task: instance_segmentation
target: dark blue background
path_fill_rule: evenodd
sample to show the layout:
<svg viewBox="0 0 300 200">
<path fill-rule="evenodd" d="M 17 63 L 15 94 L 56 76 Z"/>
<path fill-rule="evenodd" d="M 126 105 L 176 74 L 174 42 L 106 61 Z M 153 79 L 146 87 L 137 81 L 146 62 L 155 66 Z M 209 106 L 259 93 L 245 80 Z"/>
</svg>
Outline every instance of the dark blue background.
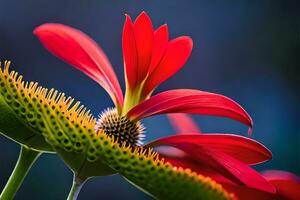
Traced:
<svg viewBox="0 0 300 200">
<path fill-rule="evenodd" d="M 299 4 L 294 1 L 160 1 L 144 1 L 56 0 L 49 1 L 43 0 L 0 0 L 0 60 L 9 59 L 13 61 L 13 68 L 23 74 L 27 80 L 34 80 L 47 87 L 53 87 L 70 95 L 81 101 L 91 109 L 95 115 L 105 108 L 113 105 L 107 94 L 94 82 L 78 71 L 49 54 L 31 32 L 36 26 L 46 22 L 57 22 L 67 24 L 78 28 L 85 32 L 98 42 L 108 55 L 123 86 L 123 72 L 121 42 L 121 34 L 125 12 L 134 18 L 143 10 L 147 11 L 156 27 L 163 23 L 169 24 L 171 37 L 190 35 L 194 41 L 194 48 L 190 59 L 183 69 L 175 76 L 160 86 L 156 92 L 172 88 L 194 88 L 224 94 L 234 99 L 244 106 L 254 120 L 254 128 L 253 137 L 272 150 L 274 157 L 270 162 L 260 165 L 257 169 L 262 170 L 270 168 L 288 170 L 300 175 L 300 124 L 299 67 L 299 13 Z M 43 155 L 33 167 L 15 199 L 66 199 L 72 178 L 71 173 L 59 158 L 54 155 Z M 78 199 L 150 199 L 146 195 L 136 189 L 119 176 L 97 178 L 88 181 Z M 0 137 L 0 191 L 3 187 L 16 162 L 19 149 L 19 145 Z M 210 117 L 194 116 L 204 132 L 236 133 L 246 135 L 247 128 L 236 122 L 225 119 Z M 163 115 L 144 120 L 147 130 L 147 141 L 174 132 Z"/>
</svg>

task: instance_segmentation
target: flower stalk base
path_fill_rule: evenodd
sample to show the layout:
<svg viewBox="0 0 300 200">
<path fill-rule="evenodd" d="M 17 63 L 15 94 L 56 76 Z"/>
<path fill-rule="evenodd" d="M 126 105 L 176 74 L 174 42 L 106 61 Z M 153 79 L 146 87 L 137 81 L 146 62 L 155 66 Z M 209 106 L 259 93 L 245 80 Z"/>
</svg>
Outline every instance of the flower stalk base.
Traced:
<svg viewBox="0 0 300 200">
<path fill-rule="evenodd" d="M 25 177 L 33 164 L 36 160 L 41 154 L 42 153 L 28 148 L 28 147 L 22 145 L 18 160 L 14 169 L 9 179 L 0 196 L 0 200 L 12 200 L 22 183 Z"/>
<path fill-rule="evenodd" d="M 80 192 L 80 191 L 86 180 L 87 179 L 84 179 L 80 178 L 75 175 L 74 174 L 73 183 L 71 189 L 68 196 L 67 200 L 76 200 Z"/>
</svg>

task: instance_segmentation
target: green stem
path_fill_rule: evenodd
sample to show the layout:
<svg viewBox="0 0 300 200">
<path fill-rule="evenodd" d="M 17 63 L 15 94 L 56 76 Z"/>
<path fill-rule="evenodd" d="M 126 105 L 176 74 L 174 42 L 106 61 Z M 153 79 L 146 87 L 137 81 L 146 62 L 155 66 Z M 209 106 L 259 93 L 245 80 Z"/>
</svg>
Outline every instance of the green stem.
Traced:
<svg viewBox="0 0 300 200">
<path fill-rule="evenodd" d="M 12 173 L 7 183 L 0 196 L 0 200 L 12 200 L 22 183 L 29 170 L 40 154 L 41 156 L 41 152 L 35 151 L 26 147 L 22 145 L 20 151 L 18 160 Z"/>
<path fill-rule="evenodd" d="M 81 189 L 84 184 L 86 179 L 85 178 L 81 178 L 77 177 L 74 173 L 73 182 L 73 183 L 67 199 L 68 200 L 76 200 Z"/>
<path fill-rule="evenodd" d="M 132 91 L 129 89 L 126 90 L 125 95 L 124 103 L 122 111 L 122 115 L 126 115 L 128 111 L 144 99 L 141 97 L 142 87 L 143 89 L 142 84 L 141 86 L 137 88 Z"/>
</svg>

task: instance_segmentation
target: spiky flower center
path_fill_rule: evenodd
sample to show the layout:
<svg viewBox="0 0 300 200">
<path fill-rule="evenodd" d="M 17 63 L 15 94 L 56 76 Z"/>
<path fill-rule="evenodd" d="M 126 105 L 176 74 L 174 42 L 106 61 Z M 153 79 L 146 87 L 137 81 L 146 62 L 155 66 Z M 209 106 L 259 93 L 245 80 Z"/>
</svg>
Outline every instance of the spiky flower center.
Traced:
<svg viewBox="0 0 300 200">
<path fill-rule="evenodd" d="M 135 122 L 130 120 L 125 116 L 120 116 L 115 108 L 108 108 L 100 114 L 96 124 L 96 125 L 95 129 L 97 133 L 100 129 L 102 130 L 109 136 L 113 136 L 117 140 L 119 144 L 123 144 L 124 142 L 128 145 L 133 146 L 138 146 L 142 145 L 142 140 L 144 136 L 143 134 L 145 129 L 144 127 L 139 121 Z"/>
</svg>

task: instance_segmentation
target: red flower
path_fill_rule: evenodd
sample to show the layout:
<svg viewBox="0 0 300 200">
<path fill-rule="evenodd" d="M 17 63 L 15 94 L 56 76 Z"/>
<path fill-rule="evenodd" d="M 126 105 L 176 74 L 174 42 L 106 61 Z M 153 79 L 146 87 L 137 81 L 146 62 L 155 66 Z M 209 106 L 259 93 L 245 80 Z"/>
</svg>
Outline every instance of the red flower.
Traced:
<svg viewBox="0 0 300 200">
<path fill-rule="evenodd" d="M 159 154 L 175 166 L 180 167 L 189 168 L 212 178 L 223 185 L 229 191 L 234 193 L 241 199 L 299 199 L 300 195 L 300 179 L 291 173 L 279 171 L 270 171 L 260 174 L 248 166 L 263 162 L 271 158 L 271 152 L 261 144 L 253 140 L 240 136 L 228 134 L 199 134 L 196 123 L 188 116 L 184 114 L 173 114 L 168 116 L 172 125 L 181 134 L 155 140 L 147 145 L 154 147 L 164 146 L 170 147 L 175 147 L 181 151 L 170 149 L 158 149 Z M 191 125 L 192 129 L 189 127 Z"/>
<path fill-rule="evenodd" d="M 154 31 L 151 20 L 146 13 L 142 12 L 133 23 L 127 14 L 124 26 L 122 41 L 126 87 L 125 99 L 118 81 L 110 63 L 100 47 L 90 38 L 79 30 L 60 24 L 43 24 L 35 29 L 34 33 L 51 53 L 80 70 L 101 85 L 108 93 L 112 99 L 117 109 L 117 115 L 125 117 L 131 121 L 136 122 L 146 117 L 160 114 L 173 113 L 182 113 L 201 114 L 227 117 L 245 124 L 251 128 L 253 123 L 247 112 L 236 102 L 222 95 L 197 90 L 185 89 L 170 90 L 151 96 L 154 89 L 161 83 L 173 75 L 184 65 L 191 53 L 192 47 L 192 39 L 186 36 L 182 36 L 168 41 L 168 25 L 163 25 Z M 262 145 L 252 140 L 239 136 L 218 134 L 213 136 L 205 135 L 191 135 L 173 136 L 157 140 L 148 145 L 157 145 L 164 144 L 176 147 L 187 152 L 198 160 L 206 161 L 208 165 L 221 172 L 224 176 L 237 183 L 242 184 L 274 193 L 274 188 L 256 172 L 246 165 L 262 162 L 271 158 L 271 153 Z M 104 114 L 106 118 L 114 114 L 111 110 Z M 136 129 L 142 131 L 141 126 Z M 194 131 L 198 131 L 194 126 Z"/>
<path fill-rule="evenodd" d="M 123 31 L 123 45 L 124 65 L 126 77 L 126 89 L 125 102 L 123 99 L 121 88 L 111 65 L 103 51 L 90 37 L 78 30 L 62 24 L 44 24 L 38 27 L 34 30 L 34 34 L 38 36 L 43 45 L 53 54 L 81 71 L 100 84 L 108 93 L 112 99 L 120 114 L 125 115 L 132 119 L 138 120 L 148 116 L 172 112 L 202 114 L 221 116 L 237 120 L 252 128 L 252 120 L 242 107 L 232 100 L 222 95 L 205 92 L 197 90 L 170 90 L 150 97 L 150 94 L 156 86 L 174 74 L 183 66 L 190 54 L 192 49 L 192 42 L 191 38 L 184 36 L 168 41 L 168 29 L 166 24 L 153 31 L 152 23 L 147 14 L 143 11 L 133 23 L 127 14 Z"/>
</svg>

